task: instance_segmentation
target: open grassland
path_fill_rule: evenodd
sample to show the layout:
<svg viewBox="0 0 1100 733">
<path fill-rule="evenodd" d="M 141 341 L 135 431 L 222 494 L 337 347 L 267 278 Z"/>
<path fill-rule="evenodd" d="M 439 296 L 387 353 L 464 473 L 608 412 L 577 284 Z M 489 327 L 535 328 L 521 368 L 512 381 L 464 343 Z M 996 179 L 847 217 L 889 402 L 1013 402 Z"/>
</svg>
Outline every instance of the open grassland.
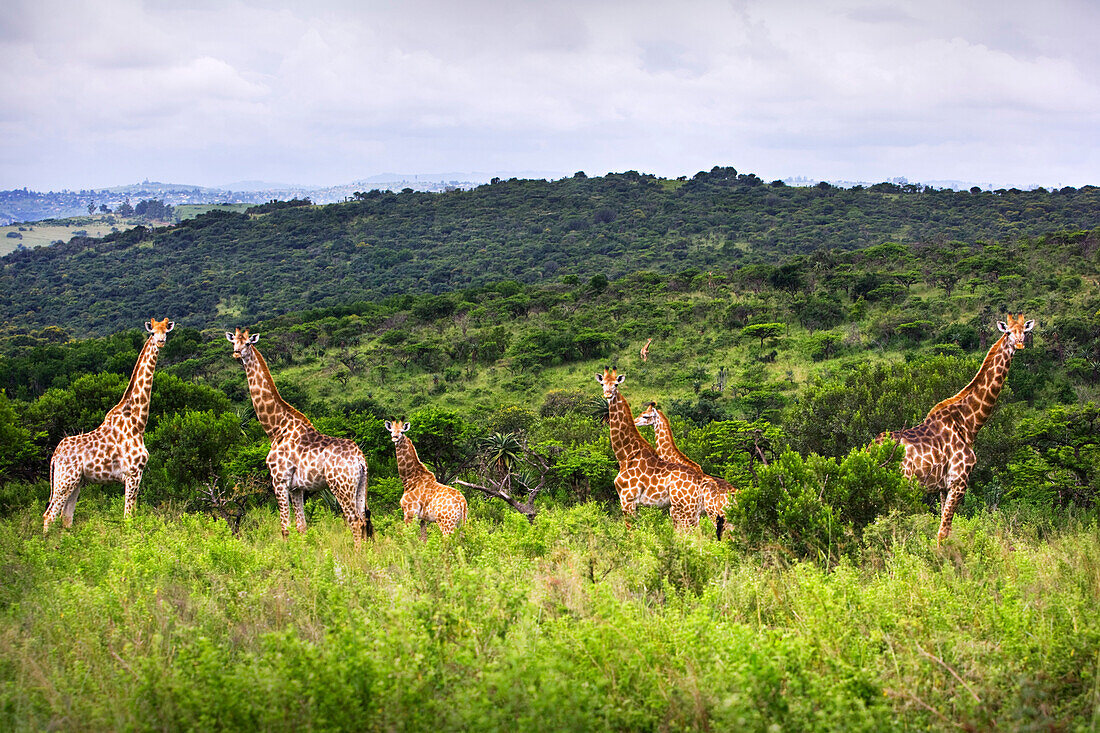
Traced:
<svg viewBox="0 0 1100 733">
<path fill-rule="evenodd" d="M 203 729 L 759 730 L 1096 729 L 1100 719 L 1100 532 L 1095 514 L 994 512 L 956 518 L 954 535 L 937 548 L 933 516 L 892 516 L 868 527 L 859 559 L 831 567 L 787 561 L 780 553 L 752 553 L 703 536 L 673 537 L 667 516 L 647 511 L 631 533 L 616 512 L 592 503 L 565 509 L 547 505 L 534 524 L 472 497 L 470 521 L 458 536 L 444 542 L 434 528 L 426 544 L 394 514 L 376 515 L 377 538 L 356 555 L 342 522 L 314 503 L 308 534 L 280 540 L 276 515 L 263 508 L 245 517 L 240 537 L 204 515 L 141 506 L 131 525 L 122 523 L 120 499 L 94 488 L 78 507 L 75 528 L 40 537 L 40 506 L 27 506 L 0 521 L 0 729 Z"/>
<path fill-rule="evenodd" d="M 47 246 L 58 241 L 68 242 L 74 236 L 102 237 L 112 232 L 130 228 L 133 225 L 125 220 L 117 220 L 112 216 L 110 222 L 104 217 L 80 217 L 72 219 L 51 221 L 46 223 L 39 222 L 27 224 L 18 224 L 0 227 L 0 256 L 4 255 L 16 250 L 20 244 L 27 249 L 42 246 Z M 13 233 L 19 236 L 9 236 Z"/>
<path fill-rule="evenodd" d="M 174 207 L 176 218 L 180 221 L 191 219 L 207 213 L 211 211 L 242 213 L 256 204 L 243 204 L 223 203 L 221 204 L 180 204 Z"/>
</svg>

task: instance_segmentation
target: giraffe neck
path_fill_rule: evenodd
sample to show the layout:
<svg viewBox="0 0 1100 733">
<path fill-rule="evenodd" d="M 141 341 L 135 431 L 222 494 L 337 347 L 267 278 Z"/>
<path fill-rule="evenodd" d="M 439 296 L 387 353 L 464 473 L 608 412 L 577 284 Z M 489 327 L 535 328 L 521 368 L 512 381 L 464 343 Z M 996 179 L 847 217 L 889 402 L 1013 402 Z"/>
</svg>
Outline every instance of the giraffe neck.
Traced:
<svg viewBox="0 0 1100 733">
<path fill-rule="evenodd" d="M 648 457 L 656 457 L 654 450 L 642 437 L 634 423 L 630 408 L 622 394 L 616 391 L 609 404 L 609 421 L 611 446 L 617 460 L 620 464 Z"/>
<path fill-rule="evenodd" d="M 973 438 L 989 417 L 995 405 L 1008 373 L 1015 350 L 1005 334 L 991 347 L 975 377 L 957 394 L 933 407 L 928 416 L 952 423 L 964 433 L 969 441 Z"/>
<path fill-rule="evenodd" d="M 674 460 L 679 463 L 698 467 L 698 465 L 679 450 L 675 442 L 668 418 L 663 412 L 657 409 L 658 421 L 653 425 L 658 455 L 664 458 Z"/>
<path fill-rule="evenodd" d="M 155 345 L 151 336 L 146 341 L 133 370 L 127 389 L 120 401 L 108 414 L 129 422 L 138 433 L 143 433 L 148 419 L 153 376 L 160 351 Z"/>
<path fill-rule="evenodd" d="M 273 442 L 290 425 L 298 423 L 311 424 L 305 416 L 282 399 L 262 355 L 256 348 L 252 347 L 248 356 L 242 359 L 246 373 L 250 393 L 257 419 L 269 437 Z"/>
<path fill-rule="evenodd" d="M 406 491 L 415 488 L 426 480 L 435 482 L 435 475 L 425 467 L 421 461 L 411 440 L 406 436 L 402 435 L 395 445 L 399 476 Z"/>
</svg>

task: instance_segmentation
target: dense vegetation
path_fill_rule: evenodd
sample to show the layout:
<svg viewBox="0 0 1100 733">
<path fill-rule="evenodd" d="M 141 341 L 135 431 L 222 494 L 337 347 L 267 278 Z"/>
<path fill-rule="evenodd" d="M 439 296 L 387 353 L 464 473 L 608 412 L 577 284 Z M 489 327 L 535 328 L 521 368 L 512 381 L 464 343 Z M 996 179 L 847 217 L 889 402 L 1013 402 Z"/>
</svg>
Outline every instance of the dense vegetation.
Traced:
<svg viewBox="0 0 1100 733">
<path fill-rule="evenodd" d="M 672 271 L 560 276 L 535 285 L 505 279 L 439 293 L 407 293 L 341 304 L 229 324 L 251 326 L 284 396 L 327 432 L 354 438 L 368 457 L 377 542 L 358 556 L 325 495 L 309 501 L 310 533 L 281 543 L 263 459 L 268 448 L 221 327 L 176 326 L 160 356 L 146 441 L 151 453 L 134 525 L 121 527 L 120 486 L 86 488 L 72 529 L 40 539 L 47 457 L 62 435 L 94 428 L 122 393 L 144 336 L 138 329 L 76 340 L 82 326 L 12 327 L 0 344 L 0 563 L 12 581 L 0 588 L 0 726 L 51 727 L 462 727 L 625 728 L 811 728 L 815 729 L 1087 727 L 1099 710 L 1100 532 L 1095 507 L 1100 491 L 1100 230 L 1070 229 L 998 241 L 883 241 L 855 250 L 821 247 L 765 263 L 743 254 L 736 268 L 677 263 Z M 741 488 L 728 513 L 730 542 L 715 543 L 708 519 L 701 537 L 673 538 L 666 513 L 644 512 L 639 531 L 624 531 L 612 484 L 616 469 L 594 372 L 612 362 L 628 377 L 622 389 L 636 411 L 653 398 L 668 412 L 683 452 Z M 951 541 L 934 546 L 936 497 L 901 479 L 893 446 L 865 447 L 882 430 L 910 425 L 972 378 L 1004 312 L 1023 312 L 1039 321 L 976 445 L 978 463 Z M 472 519 L 459 538 L 419 544 L 396 510 L 401 488 L 383 418 L 407 416 L 420 455 L 441 476 L 533 497 L 529 521 L 502 502 L 468 490 Z M 370 198 L 348 207 L 273 206 L 250 225 L 368 205 Z M 82 308 L 109 323 L 120 314 L 108 300 Z M 164 232 L 136 243 L 138 253 L 160 249 Z M 654 340 L 645 364 L 637 353 L 648 337 Z M 690 187 L 653 183 L 670 196 Z"/>
<path fill-rule="evenodd" d="M 312 417 L 320 429 L 357 439 L 371 462 L 372 502 L 391 510 L 400 490 L 383 418 L 406 415 L 413 424 L 412 437 L 440 477 L 490 480 L 510 472 L 558 501 L 613 500 L 614 466 L 592 373 L 610 361 L 627 374 L 626 394 L 637 409 L 648 399 L 659 399 L 672 419 L 683 448 L 706 468 L 751 491 L 769 491 L 759 463 L 770 462 L 801 478 L 783 489 L 825 481 L 880 431 L 918 423 L 931 405 L 967 384 L 994 338 L 998 313 L 1023 310 L 1040 322 L 1031 345 L 1017 355 L 998 409 L 977 440 L 978 459 L 966 510 L 1018 501 L 1037 508 L 1092 504 L 1100 490 L 1096 399 L 1100 381 L 1100 296 L 1096 293 L 1098 232 L 1065 232 L 1005 245 L 880 245 L 853 252 L 821 251 L 770 265 L 746 266 L 728 276 L 689 270 L 668 276 L 642 272 L 611 283 L 602 278 L 531 287 L 508 281 L 444 295 L 406 296 L 282 316 L 254 326 L 284 396 Z M 153 454 L 143 488 L 146 501 L 177 500 L 195 508 L 221 501 L 247 501 L 233 492 L 264 489 L 266 440 L 251 414 L 244 377 L 219 329 L 204 332 L 180 326 L 172 333 L 158 364 L 147 441 Z M 11 416 L 0 464 L 9 481 L 0 496 L 11 508 L 44 496 L 47 455 L 62 436 L 95 427 L 121 394 L 144 335 L 135 330 L 96 340 L 69 341 L 62 329 L 50 328 L 5 339 L 0 363 L 0 410 Z M 852 552 L 864 519 L 844 518 L 840 539 L 828 498 L 806 489 L 818 504 L 815 529 L 797 548 L 798 555 L 837 557 Z M 879 489 L 870 514 L 906 504 L 905 491 Z M 641 364 L 636 350 L 649 336 L 655 339 L 648 364 Z M 768 515 L 772 533 L 788 533 L 787 518 Z M 788 448 L 810 459 L 804 466 L 780 459 Z M 813 463 L 811 453 L 843 461 L 834 468 Z M 770 541 L 757 526 L 745 539 L 752 545 Z"/>
<path fill-rule="evenodd" d="M 35 508 L 0 519 L 0 727 L 6 730 L 78 729 L 195 730 L 770 730 L 859 731 L 951 729 L 1086 730 L 1097 722 L 1100 570 L 1100 533 L 1094 517 L 1029 515 L 1017 509 L 959 518 L 951 546 L 936 548 L 932 516 L 882 518 L 871 526 L 862 556 L 830 569 L 748 553 L 706 538 L 674 538 L 666 518 L 648 513 L 631 533 L 596 504 L 547 509 L 534 524 L 478 501 L 464 530 L 446 543 L 435 533 L 425 545 L 392 515 L 379 518 L 377 541 L 355 554 L 342 521 L 318 510 L 306 537 L 280 541 L 277 518 L 267 511 L 248 513 L 236 538 L 221 521 L 172 509 L 141 509 L 130 527 L 121 524 L 121 501 L 94 494 L 82 499 L 75 529 L 42 540 Z"/>
<path fill-rule="evenodd" d="M 369 192 L 353 202 L 317 207 L 258 208 L 250 215 L 216 211 L 172 227 L 151 230 L 140 227 L 99 239 L 74 238 L 67 244 L 12 254 L 0 261 L 0 321 L 28 327 L 63 324 L 77 334 L 115 332 L 154 313 L 165 313 L 184 325 L 203 328 L 228 318 L 252 321 L 285 313 L 407 293 L 441 293 L 509 278 L 528 285 L 565 275 L 619 277 L 644 269 L 667 273 L 691 267 L 725 273 L 745 264 L 774 260 L 775 255 L 861 247 L 884 242 L 1010 241 L 1062 229 L 1089 229 L 1100 225 L 1100 188 L 966 193 L 881 183 L 865 189 L 778 186 L 729 168 L 717 168 L 680 182 L 630 172 L 589 179 L 581 174 L 561 181 L 512 180 L 448 194 Z"/>
</svg>

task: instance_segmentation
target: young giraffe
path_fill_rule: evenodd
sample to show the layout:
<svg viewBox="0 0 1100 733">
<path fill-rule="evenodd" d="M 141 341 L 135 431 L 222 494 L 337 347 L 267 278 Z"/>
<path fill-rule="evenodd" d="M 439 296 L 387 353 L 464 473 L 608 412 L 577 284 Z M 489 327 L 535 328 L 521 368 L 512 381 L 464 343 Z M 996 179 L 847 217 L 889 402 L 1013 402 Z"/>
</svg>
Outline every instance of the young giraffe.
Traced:
<svg viewBox="0 0 1100 733">
<path fill-rule="evenodd" d="M 1016 350 L 1024 348 L 1025 334 L 1034 328 L 1034 321 L 1010 314 L 1004 322 L 998 322 L 997 327 L 1004 334 L 990 349 L 975 377 L 955 395 L 935 405 L 921 424 L 904 430 L 883 432 L 875 442 L 892 439 L 904 446 L 903 471 L 905 476 L 916 479 L 928 489 L 946 491 L 937 541 L 945 540 L 950 532 L 953 515 L 965 494 L 969 475 L 976 461 L 972 445 L 976 434 L 990 416 L 1008 373 L 1010 364 Z"/>
<path fill-rule="evenodd" d="M 123 482 L 125 487 L 124 517 L 129 517 L 136 502 L 143 471 L 149 457 L 143 438 L 148 417 L 153 375 L 160 349 L 166 342 L 167 333 L 174 329 L 174 322 L 153 319 L 144 324 L 149 336 L 140 353 L 127 388 L 120 402 L 107 413 L 102 424 L 91 432 L 63 438 L 55 449 L 50 462 L 51 497 L 43 518 L 43 534 L 47 533 L 51 524 L 63 512 L 63 527 L 71 527 L 76 503 L 84 480 L 92 483 Z"/>
<path fill-rule="evenodd" d="M 629 405 L 617 387 L 626 379 L 614 369 L 605 369 L 602 374 L 596 373 L 596 379 L 601 385 L 609 406 L 609 421 L 611 445 L 620 469 L 614 481 L 628 529 L 638 506 L 669 507 L 674 527 L 678 530 L 685 530 L 698 525 L 704 490 L 704 482 L 700 474 L 679 464 L 661 458 L 641 436 L 635 425 Z"/>
<path fill-rule="evenodd" d="M 411 426 L 408 422 L 399 421 L 393 422 L 387 420 L 384 424 L 395 446 L 399 474 L 404 490 L 400 503 L 406 523 L 419 518 L 421 540 L 427 540 L 427 523 L 437 522 L 443 535 L 448 537 L 467 517 L 467 502 L 462 493 L 452 487 L 438 483 L 434 474 L 420 461 L 411 439 L 405 434 Z"/>
<path fill-rule="evenodd" d="M 655 402 L 649 402 L 644 412 L 634 421 L 636 426 L 652 426 L 654 430 L 657 454 L 662 458 L 687 467 L 699 473 L 704 480 L 703 511 L 715 522 L 717 538 L 721 540 L 725 523 L 724 514 L 725 507 L 732 494 L 736 492 L 736 488 L 726 480 L 706 474 L 700 466 L 680 451 L 675 442 L 667 416 L 658 409 Z"/>
<path fill-rule="evenodd" d="M 289 510 L 292 503 L 298 532 L 305 533 L 304 492 L 329 488 L 339 504 L 350 527 L 357 550 L 363 538 L 374 537 L 370 511 L 367 505 L 367 463 L 359 447 L 351 440 L 329 436 L 317 431 L 305 416 L 282 399 L 261 353 L 254 347 L 260 336 L 238 328 L 235 333 L 225 332 L 227 340 L 233 344 L 233 355 L 244 367 L 256 416 L 272 443 L 266 459 L 280 512 L 281 530 L 284 540 L 289 534 Z"/>
</svg>

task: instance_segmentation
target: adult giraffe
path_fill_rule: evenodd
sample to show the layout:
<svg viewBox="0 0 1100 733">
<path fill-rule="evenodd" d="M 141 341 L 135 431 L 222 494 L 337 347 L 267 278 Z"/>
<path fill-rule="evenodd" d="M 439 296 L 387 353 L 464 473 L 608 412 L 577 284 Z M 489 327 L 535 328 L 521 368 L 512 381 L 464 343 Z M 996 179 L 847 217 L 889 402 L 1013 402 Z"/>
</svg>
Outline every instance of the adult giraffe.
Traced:
<svg viewBox="0 0 1100 733">
<path fill-rule="evenodd" d="M 303 505 L 305 491 L 317 491 L 327 486 L 339 504 L 351 529 L 355 548 L 359 549 L 362 539 L 373 536 L 370 510 L 367 506 L 367 463 L 359 447 L 351 440 L 329 436 L 316 430 L 306 416 L 288 404 L 280 395 L 262 355 L 255 346 L 260 336 L 238 328 L 235 333 L 225 332 L 226 339 L 233 344 L 233 355 L 244 367 L 256 416 L 271 441 L 271 447 L 266 460 L 280 512 L 283 539 L 289 536 L 289 508 L 293 504 L 297 531 L 304 533 L 306 529 Z"/>
<path fill-rule="evenodd" d="M 148 417 L 153 375 L 160 349 L 166 342 L 167 333 L 174 329 L 174 321 L 152 319 L 144 324 L 148 337 L 135 365 L 127 388 L 120 402 L 107 413 L 102 424 L 91 432 L 63 438 L 55 449 L 50 462 L 51 497 L 43 518 L 43 534 L 47 533 L 51 524 L 63 511 L 63 527 L 71 527 L 75 506 L 84 481 L 93 483 L 122 482 L 125 488 L 124 517 L 129 517 L 136 502 L 143 471 L 149 457 L 144 441 L 144 432 Z"/>
<path fill-rule="evenodd" d="M 609 422 L 611 446 L 619 465 L 619 472 L 614 481 L 628 528 L 638 505 L 669 508 L 674 527 L 679 531 L 697 526 L 702 508 L 704 482 L 700 474 L 682 465 L 665 460 L 644 440 L 638 431 L 628 404 L 618 388 L 626 375 L 618 375 L 615 369 L 606 369 L 596 375 L 609 406 Z"/>
<path fill-rule="evenodd" d="M 973 445 L 974 438 L 991 414 L 1008 373 L 1011 361 L 1016 351 L 1023 348 L 1026 333 L 1033 329 L 1034 321 L 1025 319 L 1023 314 L 1010 315 L 996 326 L 1004 334 L 990 349 L 975 377 L 958 393 L 934 406 L 921 424 L 904 430 L 883 432 L 875 442 L 893 439 L 904 447 L 905 453 L 902 464 L 904 476 L 917 480 L 928 489 L 947 491 L 936 541 L 941 542 L 949 536 L 954 513 L 964 497 L 970 473 L 976 461 Z"/>
<path fill-rule="evenodd" d="M 721 540 L 725 523 L 724 509 L 732 494 L 736 492 L 736 488 L 724 479 L 706 474 L 698 463 L 693 461 L 678 449 L 667 416 L 658 409 L 655 402 L 650 402 L 634 422 L 636 426 L 652 426 L 654 431 L 657 455 L 667 460 L 685 466 L 701 475 L 704 481 L 703 510 L 715 522 L 717 539 Z"/>
</svg>

